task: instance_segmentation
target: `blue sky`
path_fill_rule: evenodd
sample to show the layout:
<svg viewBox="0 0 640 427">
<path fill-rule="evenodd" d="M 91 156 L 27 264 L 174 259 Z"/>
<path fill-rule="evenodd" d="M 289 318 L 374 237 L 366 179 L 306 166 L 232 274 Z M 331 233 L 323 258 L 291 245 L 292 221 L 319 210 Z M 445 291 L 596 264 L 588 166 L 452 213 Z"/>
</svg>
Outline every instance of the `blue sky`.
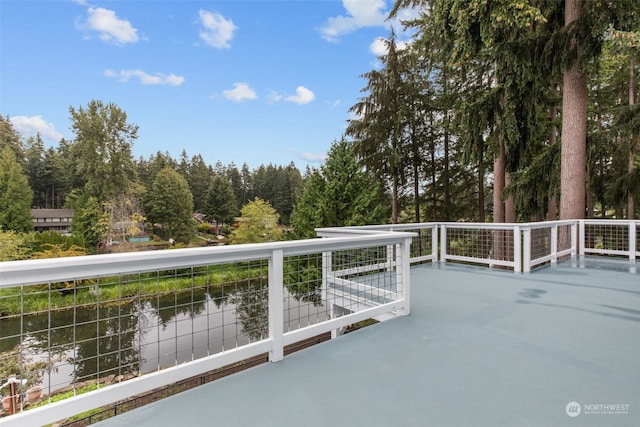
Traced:
<svg viewBox="0 0 640 427">
<path fill-rule="evenodd" d="M 39 132 L 47 146 L 57 145 L 60 138 L 73 139 L 69 118 L 69 107 L 85 106 L 93 99 L 114 103 L 127 113 L 129 122 L 139 124 L 139 135 L 132 149 L 136 158 L 165 150 L 177 159 L 184 148 L 190 157 L 200 153 L 208 164 L 248 164 L 251 169 L 263 164 L 286 165 L 293 161 L 300 169 L 320 164 L 332 142 L 341 138 L 349 116 L 348 109 L 357 101 L 366 82 L 360 75 L 377 67 L 377 56 L 384 52 L 380 37 L 388 37 L 391 23 L 399 34 L 401 25 L 384 21 L 393 1 L 389 0 L 235 0 L 219 1 L 143 0 L 1 0 L 0 5 L 0 111 L 25 138 Z"/>
</svg>

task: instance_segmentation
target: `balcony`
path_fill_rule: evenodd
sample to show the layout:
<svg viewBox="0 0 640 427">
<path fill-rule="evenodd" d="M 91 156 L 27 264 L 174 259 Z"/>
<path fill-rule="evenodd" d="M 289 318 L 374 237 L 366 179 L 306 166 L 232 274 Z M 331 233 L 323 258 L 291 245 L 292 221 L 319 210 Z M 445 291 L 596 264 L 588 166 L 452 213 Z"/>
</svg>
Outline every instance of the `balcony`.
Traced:
<svg viewBox="0 0 640 427">
<path fill-rule="evenodd" d="M 57 372 L 46 372 L 44 384 L 50 394 L 62 386 L 79 392 L 73 397 L 32 409 L 22 399 L 16 403 L 17 414 L 0 418 L 0 425 L 42 425 L 99 407 L 113 408 L 89 416 L 94 421 L 119 411 L 116 402 L 194 377 L 202 379 L 222 367 L 262 355 L 280 363 L 267 363 L 102 421 L 102 425 L 267 425 L 564 425 L 576 420 L 581 425 L 639 425 L 640 343 L 640 290 L 635 261 L 638 254 L 637 222 L 573 221 L 529 224 L 422 224 L 317 230 L 324 239 L 196 250 L 192 249 L 59 260 L 0 263 L 0 287 L 20 290 L 0 301 L 0 306 L 13 297 L 28 307 L 34 285 L 56 302 L 58 284 L 72 282 L 68 292 L 76 296 L 71 322 L 52 323 L 56 311 L 68 308 L 49 306 L 44 325 L 35 324 L 26 312 L 0 321 L 0 339 L 5 349 L 17 341 L 37 347 L 45 340 L 49 347 L 35 352 L 36 357 L 64 353 L 66 358 L 56 360 Z M 335 339 L 284 357 L 284 347 L 330 332 Z M 144 301 L 155 315 L 145 314 L 145 322 L 136 321 L 143 311 L 124 312 L 121 300 Z M 367 318 L 389 320 L 342 336 L 348 326 Z M 79 386 L 90 380 L 102 385 L 110 375 L 119 380 L 82 395 Z M 149 280 L 157 282 L 158 294 L 142 295 Z M 574 420 L 568 406 L 569 402 L 579 402 L 582 413 Z M 177 289 L 160 291 L 169 275 Z M 183 280 L 190 282 L 187 294 L 176 285 Z M 106 297 L 111 288 L 121 289 L 118 298 Z M 80 300 L 87 292 L 101 303 Z M 213 279 L 221 270 L 228 275 L 219 283 Z M 96 333 L 80 332 L 80 325 L 89 325 Z M 77 367 L 90 359 L 93 370 Z M 108 365 L 109 359 L 120 359 L 119 366 Z M 222 311 L 213 310 L 218 298 Z"/>
</svg>

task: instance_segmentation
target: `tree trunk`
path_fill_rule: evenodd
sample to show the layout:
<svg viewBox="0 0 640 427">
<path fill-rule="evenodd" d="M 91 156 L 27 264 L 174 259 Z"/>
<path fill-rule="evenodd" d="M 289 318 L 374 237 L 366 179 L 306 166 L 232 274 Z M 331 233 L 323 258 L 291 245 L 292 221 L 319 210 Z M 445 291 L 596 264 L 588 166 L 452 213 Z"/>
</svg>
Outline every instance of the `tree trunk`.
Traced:
<svg viewBox="0 0 640 427">
<path fill-rule="evenodd" d="M 557 190 L 556 188 L 552 188 L 549 194 L 549 197 L 547 219 L 551 221 L 556 220 L 558 215 Z M 557 117 L 557 107 L 555 101 L 551 106 L 549 112 L 550 117 L 551 121 L 551 126 L 549 138 L 549 145 L 554 146 L 557 142 L 557 137 L 558 133 L 557 128 L 555 121 Z M 558 93 L 558 88 L 556 84 L 552 84 L 551 91 L 554 100 Z"/>
<path fill-rule="evenodd" d="M 444 221 L 451 221 L 450 214 L 450 192 L 449 169 L 449 111 L 445 112 L 444 141 L 444 160 L 443 183 L 444 197 L 443 201 L 444 207 Z"/>
<path fill-rule="evenodd" d="M 392 182 L 392 216 L 391 220 L 392 224 L 398 224 L 398 190 L 399 192 L 398 178 L 394 175 Z"/>
<path fill-rule="evenodd" d="M 589 189 L 588 182 L 585 182 L 586 192 L 585 196 L 586 210 L 586 218 L 590 219 L 594 218 L 595 204 L 595 199 L 594 192 Z M 606 212 L 605 204 L 606 202 L 604 198 L 604 193 L 602 193 L 601 204 L 601 208 L 603 213 L 603 217 L 605 216 L 604 212 Z"/>
<path fill-rule="evenodd" d="M 431 192 L 431 198 L 432 204 L 431 209 L 431 221 L 438 221 L 437 210 L 438 205 L 437 201 L 436 168 L 436 139 L 433 133 L 434 126 L 433 125 L 433 113 L 430 113 L 429 116 L 430 142 L 429 148 L 430 158 L 430 170 Z"/>
<path fill-rule="evenodd" d="M 502 195 L 505 185 L 505 171 L 506 163 L 504 142 L 501 131 L 498 136 L 499 146 L 499 155 L 494 161 L 494 178 L 493 201 L 493 223 L 505 223 L 505 205 L 502 199 Z M 501 230 L 493 230 L 493 258 L 497 260 L 501 260 L 505 259 L 505 232 Z"/>
<path fill-rule="evenodd" d="M 449 114 L 450 110 L 449 101 L 447 101 L 444 112 L 443 141 L 444 145 L 443 150 L 444 150 L 443 157 L 444 164 L 443 177 L 443 216 L 445 221 L 451 221 L 450 194 L 449 157 L 449 142 L 450 134 L 449 136 L 450 118 Z M 446 100 L 449 98 L 449 88 L 448 71 L 447 67 L 444 67 L 443 72 L 443 94 Z"/>
<path fill-rule="evenodd" d="M 564 71 L 563 76 L 562 138 L 561 157 L 561 186 L 560 219 L 583 219 L 585 214 L 586 150 L 586 136 L 587 92 L 586 75 L 580 68 L 580 61 L 583 41 L 574 36 L 570 47 L 576 50 L 577 56 L 569 68 Z M 569 26 L 580 17 L 584 4 L 584 0 L 565 0 L 565 27 Z"/>
<path fill-rule="evenodd" d="M 494 177 L 493 200 L 493 223 L 505 223 L 505 206 L 501 196 L 505 186 L 505 153 L 504 142 L 501 135 L 499 138 L 499 156 L 494 161 Z"/>
<path fill-rule="evenodd" d="M 629 76 L 629 104 L 633 109 L 636 99 L 636 89 L 635 66 L 635 57 L 630 53 Z M 628 162 L 628 171 L 629 177 L 633 176 L 634 170 L 634 151 L 635 145 L 634 136 L 633 133 L 630 137 L 629 155 Z M 635 219 L 635 203 L 634 194 L 629 187 L 627 197 L 628 201 L 627 212 L 627 219 Z"/>
<path fill-rule="evenodd" d="M 632 191 L 628 191 L 627 219 L 635 219 L 635 202 L 634 195 Z M 632 176 L 634 172 L 634 154 L 632 149 L 629 154 L 628 169 L 629 176 Z"/>
<path fill-rule="evenodd" d="M 418 165 L 414 162 L 413 168 L 414 170 L 414 199 L 415 219 L 416 223 L 421 223 L 420 206 L 419 183 L 419 176 Z"/>
<path fill-rule="evenodd" d="M 485 222 L 485 203 L 484 199 L 485 195 L 484 187 L 485 169 L 483 155 L 481 155 L 478 164 L 478 222 Z"/>
<path fill-rule="evenodd" d="M 548 209 L 547 220 L 552 221 L 557 220 L 558 216 L 557 217 L 558 214 L 557 209 L 558 211 L 557 195 L 555 191 L 552 191 L 550 195 L 549 204 Z"/>
<path fill-rule="evenodd" d="M 417 140 L 416 133 L 415 125 L 412 120 L 411 143 L 413 152 L 412 157 L 413 181 L 414 197 L 415 223 L 421 223 L 420 204 L 420 160 L 421 162 L 420 154 L 418 150 L 416 140 Z"/>
<path fill-rule="evenodd" d="M 505 201 L 504 205 L 505 207 L 505 222 L 510 223 L 517 223 L 517 218 L 515 204 L 515 197 L 511 194 Z M 505 172 L 505 179 L 504 183 L 505 187 L 510 186 L 510 177 L 509 173 Z"/>
</svg>

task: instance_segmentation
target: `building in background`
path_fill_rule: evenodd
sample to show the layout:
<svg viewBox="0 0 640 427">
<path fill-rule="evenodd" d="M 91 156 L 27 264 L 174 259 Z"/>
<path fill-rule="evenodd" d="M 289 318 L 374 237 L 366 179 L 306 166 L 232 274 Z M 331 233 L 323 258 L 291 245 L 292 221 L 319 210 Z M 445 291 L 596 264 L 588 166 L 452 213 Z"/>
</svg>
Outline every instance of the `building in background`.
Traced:
<svg viewBox="0 0 640 427">
<path fill-rule="evenodd" d="M 44 231 L 55 231 L 64 234 L 71 234 L 71 226 L 74 210 L 72 209 L 32 209 L 31 212 L 34 224 L 34 230 L 39 232 Z"/>
</svg>

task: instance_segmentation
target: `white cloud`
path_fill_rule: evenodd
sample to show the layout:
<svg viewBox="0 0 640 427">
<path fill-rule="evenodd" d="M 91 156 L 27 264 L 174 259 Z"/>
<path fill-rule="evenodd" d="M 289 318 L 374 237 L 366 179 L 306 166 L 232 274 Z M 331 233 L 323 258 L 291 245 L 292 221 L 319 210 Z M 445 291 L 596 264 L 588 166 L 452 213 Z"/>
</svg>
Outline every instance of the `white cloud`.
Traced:
<svg viewBox="0 0 640 427">
<path fill-rule="evenodd" d="M 377 56 L 382 56 L 387 55 L 388 51 L 387 43 L 387 39 L 382 37 L 378 37 L 371 43 L 370 47 L 370 51 Z M 396 40 L 396 50 L 401 51 L 406 49 L 411 46 L 411 41 L 402 41 Z"/>
<path fill-rule="evenodd" d="M 372 53 L 377 56 L 382 56 L 387 54 L 388 50 L 385 41 L 386 39 L 382 37 L 377 37 L 371 44 L 369 48 Z"/>
<path fill-rule="evenodd" d="M 138 78 L 143 85 L 164 85 L 179 86 L 183 84 L 185 80 L 184 77 L 173 74 L 166 75 L 161 73 L 156 73 L 152 75 L 148 74 L 142 70 L 138 69 L 132 70 L 121 70 L 118 72 L 108 69 L 104 71 L 104 76 L 112 78 L 117 78 L 119 81 L 126 82 L 133 78 Z"/>
<path fill-rule="evenodd" d="M 224 97 L 228 100 L 239 102 L 246 100 L 252 100 L 257 98 L 256 92 L 245 83 L 239 82 L 233 83 L 233 89 L 228 90 L 224 90 L 222 93 Z"/>
<path fill-rule="evenodd" d="M 343 0 L 343 5 L 347 13 L 346 16 L 341 15 L 329 18 L 323 27 L 320 28 L 321 37 L 326 40 L 334 42 L 338 41 L 339 37 L 364 27 L 379 26 L 386 26 L 385 20 L 387 16 L 386 5 L 386 0 Z"/>
<path fill-rule="evenodd" d="M 118 45 L 122 45 L 130 43 L 136 43 L 139 39 L 137 32 L 138 30 L 132 26 L 130 22 L 117 17 L 115 12 L 110 9 L 89 7 L 87 11 L 88 15 L 86 22 L 79 25 L 79 28 L 86 29 L 98 32 L 100 39 L 106 42 Z"/>
<path fill-rule="evenodd" d="M 296 95 L 292 95 L 284 98 L 285 101 L 292 102 L 302 105 L 307 104 L 311 102 L 315 99 L 315 95 L 312 91 L 308 89 L 303 86 L 298 86 L 296 89 Z"/>
<path fill-rule="evenodd" d="M 200 22 L 203 27 L 199 33 L 200 38 L 209 46 L 220 49 L 231 48 L 229 43 L 234 36 L 234 32 L 238 29 L 230 19 L 226 19 L 219 13 L 200 10 L 199 13 Z"/>
<path fill-rule="evenodd" d="M 18 116 L 10 117 L 10 120 L 15 130 L 26 137 L 33 136 L 39 133 L 42 138 L 57 141 L 63 138 L 63 135 L 59 132 L 55 130 L 55 126 L 51 123 L 46 121 L 39 115 L 35 116 Z"/>
</svg>

